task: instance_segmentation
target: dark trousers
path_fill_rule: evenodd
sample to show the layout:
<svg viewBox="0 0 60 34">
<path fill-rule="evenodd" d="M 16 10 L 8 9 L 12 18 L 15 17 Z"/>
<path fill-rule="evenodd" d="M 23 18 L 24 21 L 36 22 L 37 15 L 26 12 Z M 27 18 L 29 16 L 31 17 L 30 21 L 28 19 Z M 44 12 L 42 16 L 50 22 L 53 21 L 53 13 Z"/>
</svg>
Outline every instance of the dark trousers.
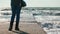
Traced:
<svg viewBox="0 0 60 34">
<path fill-rule="evenodd" d="M 16 23 L 15 28 L 18 28 L 19 24 L 20 15 L 21 7 L 17 6 L 11 6 L 12 10 L 12 14 L 10 23 L 10 27 L 8 28 L 12 29 L 14 21 L 15 15 L 16 17 Z"/>
</svg>

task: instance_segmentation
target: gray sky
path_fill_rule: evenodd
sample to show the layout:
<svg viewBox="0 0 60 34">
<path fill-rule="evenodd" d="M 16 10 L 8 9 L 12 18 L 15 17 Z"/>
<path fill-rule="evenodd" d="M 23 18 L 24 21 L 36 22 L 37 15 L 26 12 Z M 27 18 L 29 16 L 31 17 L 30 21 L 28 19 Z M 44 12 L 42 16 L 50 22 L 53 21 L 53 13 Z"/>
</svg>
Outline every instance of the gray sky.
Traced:
<svg viewBox="0 0 60 34">
<path fill-rule="evenodd" d="M 26 4 L 27 2 L 27 7 L 60 7 L 60 0 L 25 0 Z M 0 0 L 0 7 L 10 7 L 10 0 Z"/>
</svg>

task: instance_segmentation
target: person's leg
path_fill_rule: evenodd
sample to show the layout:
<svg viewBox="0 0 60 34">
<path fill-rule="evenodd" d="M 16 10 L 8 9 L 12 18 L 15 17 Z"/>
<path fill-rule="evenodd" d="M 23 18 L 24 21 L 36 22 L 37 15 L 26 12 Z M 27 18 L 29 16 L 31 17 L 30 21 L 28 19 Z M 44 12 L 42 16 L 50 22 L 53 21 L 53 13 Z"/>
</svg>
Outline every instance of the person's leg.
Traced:
<svg viewBox="0 0 60 34">
<path fill-rule="evenodd" d="M 12 30 L 13 25 L 16 12 L 15 9 L 15 7 L 12 7 L 12 14 L 10 23 L 9 30 Z"/>
<path fill-rule="evenodd" d="M 15 30 L 19 30 L 19 26 L 20 14 L 21 8 L 19 7 L 17 7 L 16 14 L 16 21 Z"/>
</svg>

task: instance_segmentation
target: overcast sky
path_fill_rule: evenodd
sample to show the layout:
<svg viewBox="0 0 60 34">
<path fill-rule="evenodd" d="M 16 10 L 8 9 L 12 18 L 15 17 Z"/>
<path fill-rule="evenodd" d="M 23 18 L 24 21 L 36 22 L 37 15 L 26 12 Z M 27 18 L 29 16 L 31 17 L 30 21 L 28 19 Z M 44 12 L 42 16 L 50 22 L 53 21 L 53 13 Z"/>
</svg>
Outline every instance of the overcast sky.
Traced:
<svg viewBox="0 0 60 34">
<path fill-rule="evenodd" d="M 23 0 L 27 3 L 27 7 L 60 7 L 60 0 Z M 0 7 L 10 7 L 10 0 L 0 0 Z"/>
</svg>

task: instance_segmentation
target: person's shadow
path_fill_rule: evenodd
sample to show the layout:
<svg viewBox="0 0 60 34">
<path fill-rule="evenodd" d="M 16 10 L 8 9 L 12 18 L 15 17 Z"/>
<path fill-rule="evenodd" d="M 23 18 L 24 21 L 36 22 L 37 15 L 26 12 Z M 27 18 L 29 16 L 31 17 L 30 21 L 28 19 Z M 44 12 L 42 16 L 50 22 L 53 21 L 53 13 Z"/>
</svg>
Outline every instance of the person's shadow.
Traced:
<svg viewBox="0 0 60 34">
<path fill-rule="evenodd" d="M 19 30 L 21 31 L 11 31 L 18 34 L 30 34 L 26 32 Z"/>
</svg>

